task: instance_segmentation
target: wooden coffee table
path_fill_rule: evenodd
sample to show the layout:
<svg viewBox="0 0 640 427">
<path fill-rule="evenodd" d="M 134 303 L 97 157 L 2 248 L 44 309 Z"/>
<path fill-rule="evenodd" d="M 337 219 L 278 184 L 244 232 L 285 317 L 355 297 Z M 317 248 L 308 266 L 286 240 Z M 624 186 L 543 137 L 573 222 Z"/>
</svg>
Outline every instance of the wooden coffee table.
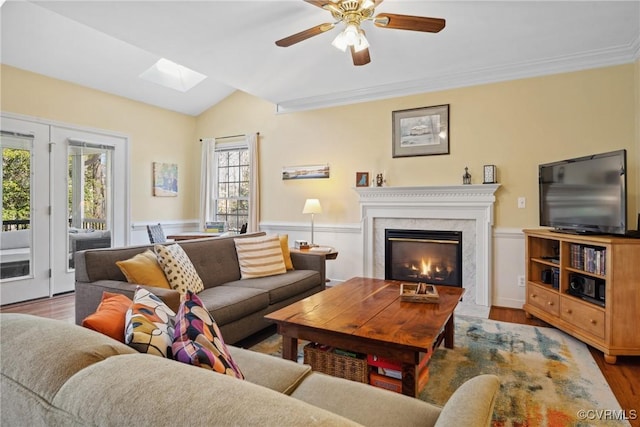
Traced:
<svg viewBox="0 0 640 427">
<path fill-rule="evenodd" d="M 301 339 L 358 352 L 396 360 L 402 364 L 402 394 L 416 397 L 420 390 L 417 390 L 418 365 L 444 333 L 445 348 L 454 348 L 454 319 L 453 312 L 464 292 L 463 288 L 444 286 L 437 286 L 440 297 L 439 302 L 434 304 L 400 301 L 400 282 L 396 281 L 357 277 L 313 295 L 264 317 L 276 323 L 283 340 L 283 358 L 297 361 L 297 341 Z"/>
</svg>

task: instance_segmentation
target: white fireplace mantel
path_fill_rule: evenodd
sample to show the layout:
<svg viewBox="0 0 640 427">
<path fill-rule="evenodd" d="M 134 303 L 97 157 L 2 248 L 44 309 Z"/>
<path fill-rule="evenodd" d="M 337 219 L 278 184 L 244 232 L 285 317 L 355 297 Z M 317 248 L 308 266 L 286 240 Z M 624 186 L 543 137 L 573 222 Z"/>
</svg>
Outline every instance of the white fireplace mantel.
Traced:
<svg viewBox="0 0 640 427">
<path fill-rule="evenodd" d="M 370 277 L 376 277 L 375 264 L 375 247 L 374 224 L 377 220 L 472 220 L 475 233 L 475 241 L 472 245 L 475 253 L 475 272 L 472 283 L 462 283 L 468 291 L 473 292 L 470 299 L 473 304 L 489 307 L 491 303 L 491 268 L 493 213 L 495 193 L 501 184 L 481 184 L 475 185 L 396 187 L 359 187 L 355 189 L 360 198 L 360 206 L 363 225 L 363 234 L 364 274 Z"/>
</svg>

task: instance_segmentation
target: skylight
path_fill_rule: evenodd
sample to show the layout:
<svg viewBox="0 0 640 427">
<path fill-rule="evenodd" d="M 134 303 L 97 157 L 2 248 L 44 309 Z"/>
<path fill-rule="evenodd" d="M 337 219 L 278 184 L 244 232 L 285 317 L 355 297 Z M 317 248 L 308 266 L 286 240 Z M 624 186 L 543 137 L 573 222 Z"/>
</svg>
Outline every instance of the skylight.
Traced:
<svg viewBox="0 0 640 427">
<path fill-rule="evenodd" d="M 187 92 L 206 78 L 207 76 L 164 58 L 161 58 L 152 66 L 141 74 L 139 77 L 148 81 L 176 90 L 182 92 Z"/>
</svg>

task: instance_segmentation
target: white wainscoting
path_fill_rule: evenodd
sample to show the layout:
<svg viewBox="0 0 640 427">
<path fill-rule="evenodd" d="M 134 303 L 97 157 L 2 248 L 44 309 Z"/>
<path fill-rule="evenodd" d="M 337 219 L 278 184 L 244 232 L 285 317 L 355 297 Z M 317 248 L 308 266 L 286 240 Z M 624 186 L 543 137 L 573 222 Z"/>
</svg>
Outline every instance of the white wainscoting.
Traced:
<svg viewBox="0 0 640 427">
<path fill-rule="evenodd" d="M 492 237 L 493 241 L 492 249 L 493 253 L 492 305 L 504 307 L 521 308 L 525 299 L 525 287 L 518 287 L 517 277 L 525 274 L 524 251 L 524 235 L 520 229 L 502 228 L 494 228 Z M 363 228 L 360 223 L 342 224 L 322 224 L 316 223 L 314 229 L 314 242 L 324 246 L 331 246 L 340 252 L 337 259 L 328 261 L 326 266 L 327 270 L 327 277 L 336 282 L 345 281 L 352 277 L 364 276 L 363 253 Z M 311 240 L 310 223 L 264 222 L 260 222 L 260 230 L 268 233 L 281 234 L 288 234 L 291 246 L 296 239 Z"/>
</svg>

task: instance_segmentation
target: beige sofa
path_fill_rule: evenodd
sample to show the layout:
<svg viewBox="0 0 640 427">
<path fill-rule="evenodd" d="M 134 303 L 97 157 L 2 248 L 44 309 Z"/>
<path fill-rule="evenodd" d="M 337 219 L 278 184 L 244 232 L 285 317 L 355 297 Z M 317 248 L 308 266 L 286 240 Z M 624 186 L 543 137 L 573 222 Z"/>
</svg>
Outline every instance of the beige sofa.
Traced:
<svg viewBox="0 0 640 427">
<path fill-rule="evenodd" d="M 139 353 L 127 346 L 97 332 L 64 322 L 27 315 L 2 313 L 0 317 L 0 333 L 2 337 L 0 390 L 1 400 L 0 425 L 7 426 L 170 426 L 180 425 L 203 426 L 451 426 L 477 427 L 489 425 L 499 385 L 496 376 L 482 375 L 462 385 L 442 408 L 411 398 L 364 384 L 312 372 L 309 366 L 230 346 L 231 354 L 247 379 L 241 380 L 157 356 Z"/>
<path fill-rule="evenodd" d="M 227 343 L 234 343 L 270 325 L 264 315 L 325 289 L 325 255 L 313 253 L 291 253 L 294 270 L 279 275 L 242 280 L 234 239 L 263 236 L 264 232 L 229 237 L 198 239 L 178 242 L 189 257 L 203 282 L 205 289 L 197 294 L 215 319 Z M 132 299 L 136 287 L 128 282 L 115 262 L 128 259 L 154 246 L 152 245 L 119 248 L 97 249 L 78 252 L 75 258 L 75 300 L 76 324 L 81 324 L 83 319 L 96 310 L 104 292 L 123 293 Z M 176 290 L 144 286 L 160 298 L 177 313 L 181 297 Z"/>
</svg>

